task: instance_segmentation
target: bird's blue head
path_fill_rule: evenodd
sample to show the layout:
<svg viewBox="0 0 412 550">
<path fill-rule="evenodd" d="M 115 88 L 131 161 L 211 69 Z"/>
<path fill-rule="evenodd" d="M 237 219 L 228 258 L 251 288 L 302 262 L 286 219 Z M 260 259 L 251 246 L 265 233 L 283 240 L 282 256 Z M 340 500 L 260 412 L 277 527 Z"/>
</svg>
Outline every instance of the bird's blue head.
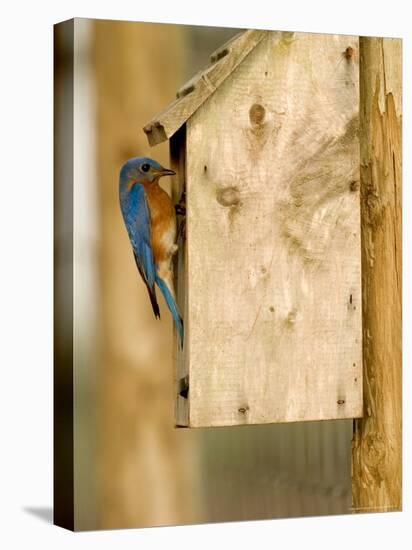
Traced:
<svg viewBox="0 0 412 550">
<path fill-rule="evenodd" d="M 135 183 L 152 183 L 158 180 L 160 177 L 168 175 L 175 175 L 174 171 L 163 167 L 156 161 L 147 157 L 135 157 L 128 160 L 122 167 L 120 173 L 120 185 L 132 185 Z"/>
</svg>

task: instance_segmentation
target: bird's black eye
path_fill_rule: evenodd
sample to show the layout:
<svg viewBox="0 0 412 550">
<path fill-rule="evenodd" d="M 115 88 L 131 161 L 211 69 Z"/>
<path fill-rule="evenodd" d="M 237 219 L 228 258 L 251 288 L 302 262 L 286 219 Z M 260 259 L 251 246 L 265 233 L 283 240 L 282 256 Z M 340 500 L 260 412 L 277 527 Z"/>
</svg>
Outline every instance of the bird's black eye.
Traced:
<svg viewBox="0 0 412 550">
<path fill-rule="evenodd" d="M 150 165 L 147 163 L 145 163 L 141 165 L 141 170 L 144 172 L 148 172 L 150 169 Z"/>
</svg>

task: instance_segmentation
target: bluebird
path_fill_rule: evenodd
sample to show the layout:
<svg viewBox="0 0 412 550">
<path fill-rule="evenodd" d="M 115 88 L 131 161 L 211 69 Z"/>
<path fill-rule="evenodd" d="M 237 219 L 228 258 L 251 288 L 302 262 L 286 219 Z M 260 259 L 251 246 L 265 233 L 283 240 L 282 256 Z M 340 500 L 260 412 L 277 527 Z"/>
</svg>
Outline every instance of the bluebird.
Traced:
<svg viewBox="0 0 412 550">
<path fill-rule="evenodd" d="M 160 319 L 160 313 L 156 295 L 155 283 L 160 290 L 173 317 L 179 336 L 181 345 L 183 345 L 183 322 L 177 307 L 173 286 L 173 278 L 171 261 L 173 254 L 177 251 L 176 238 L 176 213 L 172 202 L 169 196 L 159 185 L 159 177 L 176 174 L 173 170 L 163 168 L 158 162 L 146 157 L 136 157 L 128 160 L 121 168 L 119 186 L 120 206 L 133 251 L 138 270 L 147 288 L 155 317 Z"/>
</svg>

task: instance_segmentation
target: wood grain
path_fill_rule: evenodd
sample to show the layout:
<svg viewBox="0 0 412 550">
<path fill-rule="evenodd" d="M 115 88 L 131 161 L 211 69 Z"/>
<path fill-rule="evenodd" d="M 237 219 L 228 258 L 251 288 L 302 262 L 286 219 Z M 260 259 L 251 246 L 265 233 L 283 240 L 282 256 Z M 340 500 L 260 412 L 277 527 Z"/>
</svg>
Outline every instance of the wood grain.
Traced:
<svg viewBox="0 0 412 550">
<path fill-rule="evenodd" d="M 187 259 L 190 284 L 187 294 L 186 341 L 189 378 L 189 425 L 195 427 L 358 417 L 362 414 L 362 357 L 358 114 L 359 96 L 358 37 L 268 32 L 264 38 L 187 122 Z M 345 53 L 348 47 L 352 48 L 350 59 Z"/>
<path fill-rule="evenodd" d="M 155 145 L 171 137 L 214 92 L 265 36 L 270 31 L 256 30 L 247 30 L 218 50 L 211 56 L 212 64 L 203 70 L 198 72 L 194 77 L 181 87 L 177 94 L 177 99 L 170 104 L 144 127 L 150 145 Z"/>
<path fill-rule="evenodd" d="M 401 509 L 402 464 L 401 423 L 402 393 L 402 355 L 401 351 L 402 335 L 402 276 L 401 267 L 402 249 L 401 174 L 402 67 L 401 40 L 384 38 L 360 38 L 361 160 L 362 256 L 364 399 L 365 417 L 355 422 L 353 445 L 353 507 L 355 511 L 384 511 Z"/>
</svg>

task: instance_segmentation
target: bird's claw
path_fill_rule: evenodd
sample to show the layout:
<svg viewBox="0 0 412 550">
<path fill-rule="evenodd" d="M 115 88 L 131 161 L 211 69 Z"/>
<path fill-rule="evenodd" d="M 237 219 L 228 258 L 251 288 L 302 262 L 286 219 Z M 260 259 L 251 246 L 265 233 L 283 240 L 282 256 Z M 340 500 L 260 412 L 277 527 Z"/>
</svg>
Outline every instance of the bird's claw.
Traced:
<svg viewBox="0 0 412 550">
<path fill-rule="evenodd" d="M 185 198 L 186 200 L 186 194 L 184 190 L 183 192 L 180 199 L 178 204 L 175 205 L 175 210 L 177 215 L 185 216 L 186 214 L 186 203 Z"/>
<path fill-rule="evenodd" d="M 185 216 L 186 214 L 186 209 L 184 205 L 183 207 L 180 203 L 175 205 L 175 211 L 177 215 Z"/>
<path fill-rule="evenodd" d="M 184 219 L 182 219 L 178 226 L 177 237 L 177 238 L 182 240 L 183 241 L 185 240 L 186 234 L 186 220 Z"/>
</svg>

